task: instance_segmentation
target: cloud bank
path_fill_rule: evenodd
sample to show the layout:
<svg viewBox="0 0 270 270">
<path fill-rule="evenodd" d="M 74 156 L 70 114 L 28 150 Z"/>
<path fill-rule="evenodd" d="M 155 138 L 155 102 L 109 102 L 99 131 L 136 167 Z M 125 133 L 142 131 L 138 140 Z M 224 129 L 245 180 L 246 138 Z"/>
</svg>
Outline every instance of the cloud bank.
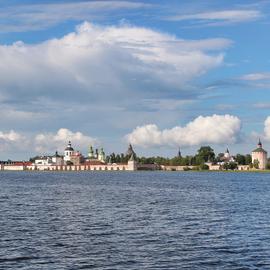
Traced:
<svg viewBox="0 0 270 270">
<path fill-rule="evenodd" d="M 100 26 L 85 22 L 77 27 L 76 31 L 68 34 L 58 39 L 52 39 L 42 43 L 29 45 L 22 42 L 17 42 L 11 45 L 0 45 L 0 105 L 25 117 L 33 115 L 37 118 L 41 118 L 54 123 L 53 130 L 58 129 L 57 123 L 61 122 L 65 127 L 69 123 L 64 119 L 73 119 L 74 123 L 85 121 L 98 113 L 103 118 L 116 124 L 120 115 L 123 119 L 125 111 L 143 111 L 137 106 L 145 101 L 143 110 L 147 111 L 147 106 L 153 107 L 152 100 L 181 101 L 191 101 L 197 98 L 199 94 L 192 86 L 193 80 L 213 69 L 223 65 L 224 51 L 231 44 L 230 40 L 221 38 L 198 40 L 184 40 L 169 34 L 160 32 L 147 28 L 131 26 L 132 25 Z"/>
<path fill-rule="evenodd" d="M 68 141 L 71 141 L 75 148 L 81 150 L 85 150 L 87 149 L 89 145 L 94 145 L 98 144 L 98 140 L 95 138 L 85 135 L 80 132 L 73 132 L 70 130 L 65 128 L 61 128 L 55 133 L 41 133 L 35 136 L 34 141 L 35 147 L 35 151 L 41 153 L 51 152 L 57 150 L 62 152 L 67 144 Z"/>
<path fill-rule="evenodd" d="M 22 150 L 26 149 L 29 145 L 29 143 L 24 135 L 17 132 L 13 130 L 9 130 L 11 131 L 5 132 L 0 131 L 0 149 L 1 151 L 18 150 Z"/>
<path fill-rule="evenodd" d="M 138 127 L 128 135 L 126 137 L 129 142 L 135 145 L 144 147 L 167 146 L 192 146 L 204 144 L 213 144 L 234 143 L 236 142 L 241 129 L 241 122 L 238 117 L 229 115 L 213 115 L 205 117 L 200 116 L 195 119 L 183 127 L 179 126 L 169 129 L 160 130 L 156 125 L 152 124 Z"/>
<path fill-rule="evenodd" d="M 0 45 L 0 105 L 11 113 L 1 120 L 2 130 L 9 130 L 12 125 L 24 133 L 36 134 L 40 130 L 44 130 L 44 122 L 48 123 L 47 129 L 49 133 L 34 139 L 34 148 L 40 152 L 54 151 L 59 141 L 55 138 L 56 134 L 49 132 L 64 127 L 76 129 L 91 130 L 91 134 L 98 137 L 110 130 L 113 142 L 116 138 L 115 134 L 120 137 L 133 127 L 141 124 L 141 119 L 151 122 L 158 116 L 161 123 L 173 118 L 176 110 L 194 102 L 201 93 L 194 89 L 192 82 L 212 69 L 220 67 L 224 60 L 224 51 L 233 43 L 229 40 L 222 38 L 191 40 L 182 39 L 170 34 L 146 28 L 122 24 L 114 26 L 102 26 L 85 22 L 77 27 L 75 31 L 64 36 L 36 44 L 26 44 L 20 41 L 10 45 Z M 53 142 L 49 145 L 44 142 L 46 136 Z M 168 110 L 165 118 L 163 110 Z M 91 142 L 92 137 L 87 140 Z"/>
<path fill-rule="evenodd" d="M 68 129 L 64 128 L 60 128 L 57 132 L 40 133 L 35 135 L 28 134 L 21 132 L 16 132 L 12 130 L 8 132 L 0 132 L 0 149 L 8 152 L 11 151 L 21 151 L 30 152 L 38 154 L 52 154 L 57 150 L 62 153 L 68 142 L 71 141 L 74 148 L 83 151 L 87 151 L 89 145 L 99 145 L 99 140 L 90 136 L 84 134 L 80 132 L 74 132 Z"/>
<path fill-rule="evenodd" d="M 2 100 L 10 100 L 16 96 L 26 100 L 44 97 L 53 99 L 70 100 L 75 101 L 79 99 L 82 101 L 93 100 L 97 94 L 105 99 L 108 95 L 119 94 L 131 92 L 162 92 L 171 89 L 179 91 L 190 81 L 219 66 L 223 63 L 223 53 L 216 53 L 212 51 L 224 49 L 231 44 L 230 40 L 224 39 L 212 39 L 193 41 L 179 39 L 171 35 L 140 27 L 134 27 L 125 25 L 106 27 L 102 27 L 86 22 L 78 27 L 76 31 L 59 39 L 55 39 L 36 45 L 28 45 L 21 42 L 17 42 L 10 46 L 0 46 L 0 55 L 1 59 L 0 68 L 0 85 Z"/>
</svg>

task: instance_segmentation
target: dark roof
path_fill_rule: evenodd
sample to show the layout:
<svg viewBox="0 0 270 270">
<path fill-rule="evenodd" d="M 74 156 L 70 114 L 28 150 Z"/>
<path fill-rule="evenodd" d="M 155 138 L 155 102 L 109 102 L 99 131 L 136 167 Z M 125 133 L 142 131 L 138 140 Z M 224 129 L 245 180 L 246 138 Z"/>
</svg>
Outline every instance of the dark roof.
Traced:
<svg viewBox="0 0 270 270">
<path fill-rule="evenodd" d="M 267 151 L 265 151 L 262 147 L 261 149 L 260 147 L 256 149 L 251 152 L 260 152 L 267 153 Z"/>
<path fill-rule="evenodd" d="M 128 151 L 127 149 L 126 155 L 131 156 L 129 155 L 135 154 L 135 153 L 131 144 L 129 144 Z"/>
<path fill-rule="evenodd" d="M 74 151 L 74 150 L 71 145 L 71 140 L 70 142 L 69 140 L 68 145 L 65 149 L 65 151 Z"/>
<path fill-rule="evenodd" d="M 58 151 L 56 151 L 54 157 L 61 157 L 58 153 Z"/>
<path fill-rule="evenodd" d="M 133 153 L 132 153 L 129 159 L 129 161 L 135 161 L 135 158 Z"/>
</svg>

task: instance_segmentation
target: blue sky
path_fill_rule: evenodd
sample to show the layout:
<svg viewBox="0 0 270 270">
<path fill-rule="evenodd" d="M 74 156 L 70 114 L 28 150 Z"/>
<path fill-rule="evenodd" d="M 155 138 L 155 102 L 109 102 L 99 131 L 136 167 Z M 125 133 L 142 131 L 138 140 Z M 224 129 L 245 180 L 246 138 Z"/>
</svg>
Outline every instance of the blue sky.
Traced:
<svg viewBox="0 0 270 270">
<path fill-rule="evenodd" d="M 14 158 L 26 159 L 31 155 L 47 153 L 62 149 L 70 138 L 76 147 L 85 154 L 88 145 L 103 146 L 107 153 L 125 151 L 128 141 L 132 142 L 138 154 L 174 156 L 179 146 L 184 154 L 193 154 L 200 145 L 211 145 L 218 153 L 229 147 L 232 153 L 242 152 L 247 153 L 253 149 L 260 136 L 266 149 L 270 147 L 270 117 L 269 24 L 270 1 L 194 1 L 38 1 L 0 1 L 0 86 L 1 120 L 0 139 L 1 159 Z"/>
</svg>

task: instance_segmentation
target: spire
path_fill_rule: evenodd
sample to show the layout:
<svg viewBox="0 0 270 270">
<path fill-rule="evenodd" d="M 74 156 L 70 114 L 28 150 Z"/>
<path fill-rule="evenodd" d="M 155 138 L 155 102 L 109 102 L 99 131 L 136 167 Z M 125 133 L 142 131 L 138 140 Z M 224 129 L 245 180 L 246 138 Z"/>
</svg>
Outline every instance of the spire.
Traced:
<svg viewBox="0 0 270 270">
<path fill-rule="evenodd" d="M 260 139 L 259 137 L 258 148 L 262 148 L 262 144 Z"/>
<path fill-rule="evenodd" d="M 131 144 L 130 143 L 128 149 L 126 153 L 127 156 L 131 156 L 133 154 L 134 156 L 135 153 Z"/>
<path fill-rule="evenodd" d="M 227 153 L 229 154 L 229 149 L 227 147 L 226 152 Z"/>
<path fill-rule="evenodd" d="M 180 148 L 179 146 L 177 157 L 181 158 L 182 157 L 180 149 Z"/>
</svg>

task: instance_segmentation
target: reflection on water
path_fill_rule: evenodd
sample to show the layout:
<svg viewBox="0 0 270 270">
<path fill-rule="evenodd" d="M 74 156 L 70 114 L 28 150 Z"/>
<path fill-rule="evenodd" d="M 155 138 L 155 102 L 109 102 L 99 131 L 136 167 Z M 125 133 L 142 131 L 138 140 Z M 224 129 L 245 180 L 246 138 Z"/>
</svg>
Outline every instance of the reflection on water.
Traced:
<svg viewBox="0 0 270 270">
<path fill-rule="evenodd" d="M 0 172 L 0 269 L 115 269 L 270 269 L 270 174 L 242 173 L 208 173 L 176 172 L 168 173 L 160 172 L 116 173 L 97 172 L 65 173 L 20 173 Z"/>
</svg>

